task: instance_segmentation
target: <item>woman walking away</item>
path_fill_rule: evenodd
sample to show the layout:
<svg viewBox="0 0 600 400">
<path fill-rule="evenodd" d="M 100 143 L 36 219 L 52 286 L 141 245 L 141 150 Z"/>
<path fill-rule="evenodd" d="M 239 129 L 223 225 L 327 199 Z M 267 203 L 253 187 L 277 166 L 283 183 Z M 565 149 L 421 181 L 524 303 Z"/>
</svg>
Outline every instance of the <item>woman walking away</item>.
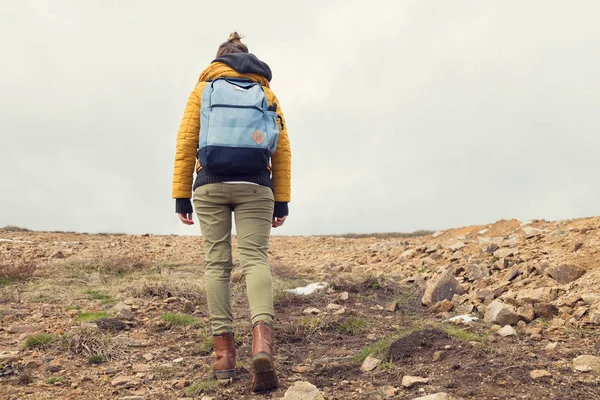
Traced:
<svg viewBox="0 0 600 400">
<path fill-rule="evenodd" d="M 200 75 L 199 80 L 189 97 L 178 133 L 174 168 L 173 193 L 180 220 L 187 225 L 194 224 L 192 214 L 194 208 L 200 224 L 206 260 L 205 283 L 216 356 L 213 366 L 213 374 L 219 379 L 229 379 L 235 375 L 236 354 L 234 339 L 230 293 L 230 277 L 233 267 L 231 241 L 232 218 L 236 225 L 239 259 L 245 277 L 253 330 L 252 355 L 252 389 L 256 392 L 277 388 L 277 383 L 273 355 L 273 323 L 274 315 L 271 272 L 268 263 L 268 247 L 271 228 L 282 226 L 287 216 L 291 189 L 291 150 L 285 121 L 278 99 L 268 86 L 272 76 L 269 66 L 250 53 L 235 31 L 218 49 L 216 58 Z M 194 167 L 197 174 L 193 183 Z M 193 208 L 191 199 L 193 190 Z"/>
</svg>

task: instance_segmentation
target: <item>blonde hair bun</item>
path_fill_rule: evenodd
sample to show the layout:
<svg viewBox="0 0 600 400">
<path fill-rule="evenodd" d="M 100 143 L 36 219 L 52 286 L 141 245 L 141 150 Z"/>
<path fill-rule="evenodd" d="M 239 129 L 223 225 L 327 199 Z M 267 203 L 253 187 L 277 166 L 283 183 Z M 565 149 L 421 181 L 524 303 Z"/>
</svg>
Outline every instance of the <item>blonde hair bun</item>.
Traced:
<svg viewBox="0 0 600 400">
<path fill-rule="evenodd" d="M 243 38 L 236 32 L 232 32 L 234 33 L 231 33 L 228 39 L 229 42 L 236 41 L 236 40 L 239 41 Z"/>
</svg>

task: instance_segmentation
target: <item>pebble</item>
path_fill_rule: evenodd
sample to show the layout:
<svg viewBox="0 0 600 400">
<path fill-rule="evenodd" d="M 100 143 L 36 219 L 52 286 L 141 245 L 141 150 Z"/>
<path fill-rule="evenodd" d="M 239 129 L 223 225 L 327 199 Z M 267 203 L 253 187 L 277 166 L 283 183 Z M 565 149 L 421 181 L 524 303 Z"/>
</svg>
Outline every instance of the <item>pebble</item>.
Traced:
<svg viewBox="0 0 600 400">
<path fill-rule="evenodd" d="M 406 388 L 410 388 L 417 384 L 425 384 L 429 382 L 429 378 L 424 378 L 422 377 L 405 375 L 402 379 L 402 386 Z"/>
<path fill-rule="evenodd" d="M 517 333 L 515 329 L 511 326 L 509 325 L 505 325 L 505 326 L 498 330 L 497 332 L 500 336 L 504 337 L 511 336 L 515 336 Z"/>
<path fill-rule="evenodd" d="M 552 376 L 553 375 L 549 372 L 545 370 L 534 370 L 530 372 L 530 377 L 535 380 L 547 378 Z"/>
<path fill-rule="evenodd" d="M 308 382 L 304 381 L 297 381 L 287 390 L 282 400 L 324 400 L 322 395 L 318 388 L 314 385 Z"/>
<path fill-rule="evenodd" d="M 361 365 L 360 370 L 364 372 L 368 372 L 371 371 L 377 367 L 382 361 L 382 360 L 368 356 Z"/>
</svg>

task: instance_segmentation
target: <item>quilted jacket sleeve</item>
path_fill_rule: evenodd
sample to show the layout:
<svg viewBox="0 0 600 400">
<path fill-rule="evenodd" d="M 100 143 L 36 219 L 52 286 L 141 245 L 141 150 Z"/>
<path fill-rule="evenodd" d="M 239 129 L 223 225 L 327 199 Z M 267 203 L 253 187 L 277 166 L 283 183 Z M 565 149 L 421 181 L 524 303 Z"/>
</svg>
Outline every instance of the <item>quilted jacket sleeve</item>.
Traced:
<svg viewBox="0 0 600 400">
<path fill-rule="evenodd" d="M 190 199 L 192 194 L 193 175 L 196 162 L 197 149 L 199 138 L 200 116 L 200 92 L 198 85 L 192 92 L 189 97 L 179 129 L 176 146 L 172 192 L 172 197 L 176 199 Z"/>
<path fill-rule="evenodd" d="M 272 177 L 274 189 L 274 196 L 275 202 L 282 202 L 286 203 L 291 201 L 291 150 L 286 121 L 282 111 L 281 105 L 276 96 L 271 91 L 273 102 L 277 104 L 277 113 L 279 117 L 280 131 L 276 152 L 271 156 L 272 170 Z"/>
</svg>

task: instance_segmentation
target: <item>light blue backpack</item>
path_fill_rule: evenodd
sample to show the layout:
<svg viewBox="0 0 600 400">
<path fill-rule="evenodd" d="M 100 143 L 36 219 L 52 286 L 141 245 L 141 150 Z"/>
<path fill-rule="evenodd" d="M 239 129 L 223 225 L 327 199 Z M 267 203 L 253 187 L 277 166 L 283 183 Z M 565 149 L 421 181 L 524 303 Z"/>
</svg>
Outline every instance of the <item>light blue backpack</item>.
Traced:
<svg viewBox="0 0 600 400">
<path fill-rule="evenodd" d="M 250 80 L 233 78 L 220 78 L 208 83 L 203 91 L 200 115 L 200 134 L 198 150 L 198 158 L 202 166 L 209 174 L 228 176 L 256 175 L 266 170 L 269 164 L 271 155 L 275 152 L 279 135 L 279 128 L 276 111 L 269 107 L 263 88 L 259 83 Z"/>
</svg>

